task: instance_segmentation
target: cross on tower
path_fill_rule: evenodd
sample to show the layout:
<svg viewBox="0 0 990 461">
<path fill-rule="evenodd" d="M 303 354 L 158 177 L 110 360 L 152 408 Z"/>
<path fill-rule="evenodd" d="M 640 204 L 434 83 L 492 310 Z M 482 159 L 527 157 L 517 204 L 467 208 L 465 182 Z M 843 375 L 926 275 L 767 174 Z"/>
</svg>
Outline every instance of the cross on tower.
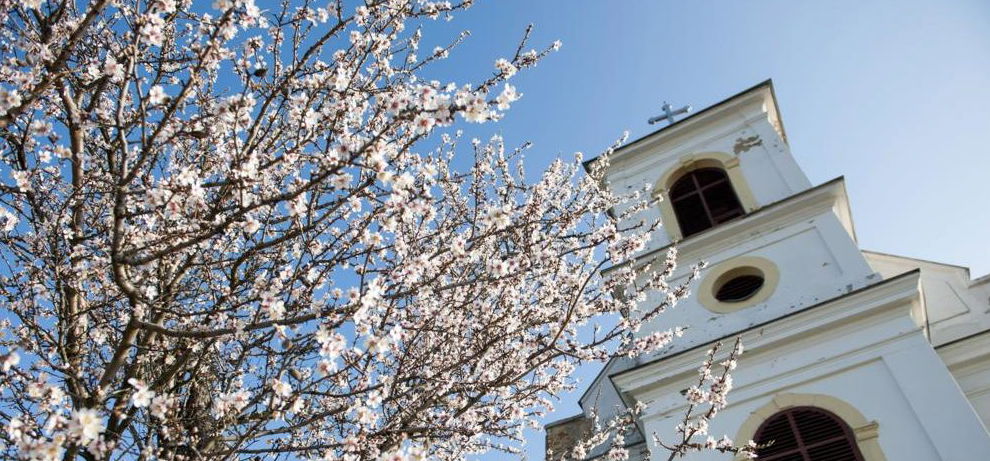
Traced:
<svg viewBox="0 0 990 461">
<path fill-rule="evenodd" d="M 677 109 L 673 109 L 673 106 L 666 101 L 665 101 L 661 108 L 664 113 L 660 115 L 653 117 L 648 120 L 648 123 L 652 125 L 661 121 L 665 121 L 669 124 L 673 124 L 676 116 L 688 113 L 692 110 L 692 106 L 688 105 Z"/>
</svg>

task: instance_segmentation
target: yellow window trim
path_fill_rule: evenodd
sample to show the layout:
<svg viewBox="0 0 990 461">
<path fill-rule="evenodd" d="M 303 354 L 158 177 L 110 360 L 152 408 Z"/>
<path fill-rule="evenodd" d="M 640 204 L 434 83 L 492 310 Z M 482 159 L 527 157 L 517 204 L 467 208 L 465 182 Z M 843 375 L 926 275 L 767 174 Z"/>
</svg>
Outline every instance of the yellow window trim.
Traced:
<svg viewBox="0 0 990 461">
<path fill-rule="evenodd" d="M 709 269 L 700 284 L 698 290 L 698 300 L 708 310 L 722 314 L 733 312 L 764 302 L 775 290 L 779 282 L 780 274 L 776 265 L 770 260 L 757 256 L 739 256 L 725 261 Z M 763 277 L 764 281 L 760 289 L 752 296 L 739 302 L 723 302 L 715 298 L 715 292 L 720 284 L 733 277 L 742 275 L 759 275 Z"/>
<path fill-rule="evenodd" d="M 659 204 L 663 226 L 667 230 L 672 242 L 680 241 L 683 237 L 667 192 L 675 181 L 685 174 L 700 168 L 719 168 L 725 171 L 736 194 L 745 212 L 749 213 L 757 208 L 755 199 L 739 167 L 739 158 L 723 152 L 705 152 L 692 154 L 681 157 L 679 163 L 665 172 L 656 183 L 653 190 L 653 197 L 659 200 Z"/>
</svg>

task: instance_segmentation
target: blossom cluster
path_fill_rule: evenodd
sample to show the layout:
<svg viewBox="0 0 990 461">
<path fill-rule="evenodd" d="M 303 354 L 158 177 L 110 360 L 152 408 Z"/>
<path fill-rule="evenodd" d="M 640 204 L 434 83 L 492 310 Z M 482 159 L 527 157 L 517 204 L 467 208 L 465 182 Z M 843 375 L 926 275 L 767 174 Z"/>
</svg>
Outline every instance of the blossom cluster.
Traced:
<svg viewBox="0 0 990 461">
<path fill-rule="evenodd" d="M 620 225 L 611 209 L 643 210 L 641 194 L 615 194 L 602 185 L 610 151 L 584 173 L 581 157 L 553 162 L 543 173 L 529 177 L 519 163 L 523 149 L 507 148 L 501 137 L 466 142 L 458 124 L 496 122 L 522 95 L 509 80 L 561 46 L 528 49 L 529 30 L 514 54 L 499 59 L 472 84 L 424 79 L 422 69 L 451 55 L 463 36 L 422 58 L 416 54 L 430 22 L 470 6 L 471 1 L 369 0 L 356 7 L 341 2 L 224 0 L 208 3 L 182 0 L 2 1 L 5 25 L 0 42 L 0 265 L 0 457 L 29 459 L 278 459 L 458 459 L 491 448 L 518 453 L 523 429 L 537 424 L 559 394 L 573 388 L 578 363 L 644 354 L 671 342 L 678 329 L 634 340 L 631 334 L 688 293 L 685 286 L 668 286 L 674 259 L 637 260 L 658 222 Z M 661 291 L 667 302 L 643 310 L 638 301 Z M 599 326 L 593 338 L 581 333 L 588 325 Z"/>
<path fill-rule="evenodd" d="M 738 358 L 744 353 L 741 338 L 737 338 L 727 356 L 720 361 L 715 360 L 724 345 L 718 341 L 708 350 L 705 361 L 698 370 L 698 381 L 683 392 L 688 404 L 688 409 L 676 429 L 680 439 L 673 443 L 664 443 L 658 434 L 654 434 L 654 443 L 667 449 L 670 454 L 670 459 L 684 455 L 691 451 L 706 450 L 713 450 L 725 453 L 734 453 L 741 459 L 755 458 L 757 446 L 752 440 L 739 445 L 725 435 L 717 439 L 710 434 L 710 424 L 717 414 L 728 405 L 728 394 L 732 387 L 732 372 L 737 366 Z M 694 441 L 695 437 L 705 437 L 703 442 Z"/>
</svg>

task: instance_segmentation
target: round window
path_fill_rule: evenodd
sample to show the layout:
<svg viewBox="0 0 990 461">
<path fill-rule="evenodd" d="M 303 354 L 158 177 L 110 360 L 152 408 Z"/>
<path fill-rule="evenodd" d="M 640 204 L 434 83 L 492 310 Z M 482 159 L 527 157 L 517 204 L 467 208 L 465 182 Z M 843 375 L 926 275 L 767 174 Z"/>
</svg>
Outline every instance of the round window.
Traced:
<svg viewBox="0 0 990 461">
<path fill-rule="evenodd" d="M 746 255 L 730 259 L 714 266 L 700 284 L 698 297 L 699 301 L 705 308 L 718 313 L 728 313 L 759 304 L 767 300 L 774 291 L 779 281 L 779 271 L 773 262 L 763 257 Z"/>
<path fill-rule="evenodd" d="M 764 284 L 764 279 L 762 275 L 748 274 L 744 274 L 729 278 L 717 287 L 714 296 L 719 302 L 739 302 L 747 300 L 756 294 Z"/>
</svg>

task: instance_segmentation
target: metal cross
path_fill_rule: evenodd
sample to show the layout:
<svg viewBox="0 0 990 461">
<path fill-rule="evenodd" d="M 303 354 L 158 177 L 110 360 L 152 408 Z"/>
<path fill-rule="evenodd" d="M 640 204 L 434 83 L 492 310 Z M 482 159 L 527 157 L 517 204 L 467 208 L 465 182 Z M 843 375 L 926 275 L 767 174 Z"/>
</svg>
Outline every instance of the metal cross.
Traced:
<svg viewBox="0 0 990 461">
<path fill-rule="evenodd" d="M 649 119 L 648 123 L 652 125 L 665 120 L 668 124 L 672 124 L 676 121 L 674 117 L 680 115 L 688 113 L 692 110 L 692 106 L 685 106 L 678 109 L 675 109 L 665 100 L 661 108 L 664 112 L 663 114 Z"/>
</svg>

